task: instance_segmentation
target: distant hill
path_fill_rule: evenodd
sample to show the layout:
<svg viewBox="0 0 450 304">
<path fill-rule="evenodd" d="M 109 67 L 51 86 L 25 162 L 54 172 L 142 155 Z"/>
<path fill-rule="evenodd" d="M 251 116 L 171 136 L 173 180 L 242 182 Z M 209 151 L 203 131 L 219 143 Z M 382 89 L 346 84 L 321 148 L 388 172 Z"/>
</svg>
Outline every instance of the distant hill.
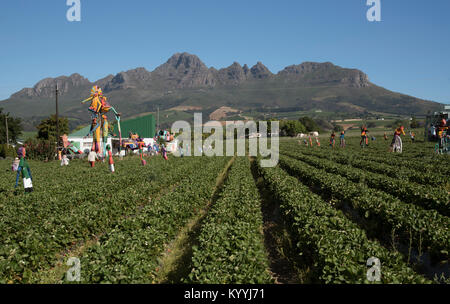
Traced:
<svg viewBox="0 0 450 304">
<path fill-rule="evenodd" d="M 360 70 L 343 68 L 328 62 L 323 63 L 307 62 L 297 65 L 291 65 L 274 74 L 260 62 L 250 68 L 246 65 L 242 66 L 236 62 L 226 68 L 218 69 L 207 67 L 197 56 L 186 53 L 176 53 L 166 62 L 151 72 L 142 67 L 108 76 L 94 82 L 90 81 L 79 74 L 43 79 L 32 88 L 25 88 L 11 95 L 9 99 L 0 101 L 0 106 L 13 115 L 23 117 L 27 122 L 25 128 L 30 130 L 43 118 L 54 112 L 55 104 L 54 90 L 57 83 L 60 91 L 59 104 L 60 114 L 69 118 L 71 128 L 89 122 L 89 117 L 86 107 L 79 102 L 89 96 L 90 88 L 95 84 L 100 86 L 111 102 L 125 118 L 148 112 L 154 112 L 159 105 L 161 110 L 191 108 L 200 109 L 208 115 L 223 106 L 244 111 L 253 110 L 262 112 L 299 110 L 297 111 L 322 110 L 349 113 L 379 112 L 405 115 L 414 114 L 423 114 L 430 110 L 440 109 L 441 104 L 393 92 L 371 83 L 367 75 Z"/>
</svg>

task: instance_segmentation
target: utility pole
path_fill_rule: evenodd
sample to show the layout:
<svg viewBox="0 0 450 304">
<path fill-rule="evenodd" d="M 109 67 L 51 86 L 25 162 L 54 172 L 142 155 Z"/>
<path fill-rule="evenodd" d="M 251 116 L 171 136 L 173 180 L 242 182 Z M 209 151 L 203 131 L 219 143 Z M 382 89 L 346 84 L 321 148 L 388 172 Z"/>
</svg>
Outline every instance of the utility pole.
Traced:
<svg viewBox="0 0 450 304">
<path fill-rule="evenodd" d="M 56 131 L 57 149 L 57 153 L 59 150 L 59 121 L 58 104 L 58 86 L 56 83 L 56 91 L 55 89 L 56 97 Z"/>
<path fill-rule="evenodd" d="M 159 123 L 159 106 L 157 106 L 157 126 L 158 132 L 160 128 Z"/>
<path fill-rule="evenodd" d="M 6 131 L 6 143 L 8 149 L 9 147 L 9 140 L 8 125 L 8 117 L 9 113 L 5 115 L 5 119 Z"/>
</svg>

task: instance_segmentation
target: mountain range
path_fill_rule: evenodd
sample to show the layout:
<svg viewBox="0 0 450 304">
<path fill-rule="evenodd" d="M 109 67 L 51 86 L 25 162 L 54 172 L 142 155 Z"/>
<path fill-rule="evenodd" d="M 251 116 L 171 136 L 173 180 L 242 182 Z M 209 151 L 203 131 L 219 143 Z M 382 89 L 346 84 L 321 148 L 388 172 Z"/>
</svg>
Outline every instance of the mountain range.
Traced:
<svg viewBox="0 0 450 304">
<path fill-rule="evenodd" d="M 208 67 L 195 55 L 184 53 L 177 53 L 151 72 L 142 67 L 107 76 L 94 82 L 76 73 L 69 76 L 42 79 L 32 88 L 25 88 L 11 95 L 9 99 L 0 101 L 0 107 L 14 115 L 24 118 L 26 129 L 32 129 L 41 119 L 55 112 L 55 86 L 59 88 L 59 108 L 60 114 L 69 118 L 71 127 L 89 122 L 89 117 L 86 107 L 79 102 L 88 97 L 92 86 L 99 85 L 111 103 L 125 118 L 155 111 L 158 106 L 161 110 L 176 109 L 183 111 L 193 109 L 209 114 L 224 106 L 243 111 L 255 111 L 260 113 L 319 110 L 358 114 L 370 112 L 387 113 L 405 115 L 420 114 L 439 109 L 441 105 L 435 102 L 424 100 L 387 90 L 370 82 L 368 76 L 360 70 L 339 67 L 329 62 L 321 63 L 309 62 L 288 66 L 274 75 L 261 61 L 251 67 L 235 62 L 228 67 L 220 69 Z"/>
</svg>

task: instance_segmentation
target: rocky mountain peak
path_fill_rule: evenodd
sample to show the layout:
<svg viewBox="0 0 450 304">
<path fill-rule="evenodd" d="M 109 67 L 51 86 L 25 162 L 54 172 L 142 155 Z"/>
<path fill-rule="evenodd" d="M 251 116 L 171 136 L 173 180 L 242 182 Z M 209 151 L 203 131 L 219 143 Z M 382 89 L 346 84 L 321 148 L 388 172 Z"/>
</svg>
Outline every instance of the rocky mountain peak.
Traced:
<svg viewBox="0 0 450 304">
<path fill-rule="evenodd" d="M 253 66 L 250 70 L 251 73 L 254 78 L 261 79 L 267 78 L 271 76 L 272 74 L 269 69 L 260 62 L 257 62 L 257 64 Z"/>
<path fill-rule="evenodd" d="M 134 69 L 123 72 L 117 74 L 106 83 L 104 87 L 104 91 L 107 92 L 114 90 L 134 88 L 147 86 L 148 82 L 150 82 L 151 77 L 151 73 L 142 67 L 138 68 Z"/>
<path fill-rule="evenodd" d="M 177 53 L 170 57 L 167 62 L 155 69 L 152 73 L 157 78 L 163 81 L 168 86 L 173 86 L 177 88 L 185 88 L 196 87 L 213 86 L 215 85 L 214 70 L 208 69 L 204 63 L 195 55 L 184 52 L 185 53 Z"/>
<path fill-rule="evenodd" d="M 305 62 L 298 65 L 290 65 L 278 73 L 278 76 L 295 81 L 300 81 L 311 84 L 328 84 L 344 86 L 358 88 L 371 86 L 367 75 L 360 71 L 355 69 L 346 69 L 335 65 L 330 62 L 319 63 L 315 62 Z"/>
<path fill-rule="evenodd" d="M 185 52 L 183 53 L 177 53 L 170 57 L 166 63 L 159 67 L 172 68 L 176 70 L 203 70 L 207 69 L 206 65 L 195 55 L 193 55 Z"/>
<path fill-rule="evenodd" d="M 56 86 L 58 86 L 59 94 L 63 95 L 69 92 L 73 88 L 91 84 L 91 82 L 86 78 L 77 73 L 75 73 L 69 76 L 61 76 L 54 78 L 46 78 L 42 80 L 35 84 L 34 88 L 25 88 L 11 96 L 16 98 L 21 97 L 43 97 L 45 98 L 55 96 L 55 92 Z"/>
</svg>

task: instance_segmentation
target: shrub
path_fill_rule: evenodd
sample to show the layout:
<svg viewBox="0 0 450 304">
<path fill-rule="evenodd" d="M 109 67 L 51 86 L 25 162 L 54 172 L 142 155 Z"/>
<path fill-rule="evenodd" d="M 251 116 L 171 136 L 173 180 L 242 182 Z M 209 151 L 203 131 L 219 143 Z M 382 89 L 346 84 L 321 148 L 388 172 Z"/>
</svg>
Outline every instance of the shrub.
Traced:
<svg viewBox="0 0 450 304">
<path fill-rule="evenodd" d="M 50 160 L 54 158 L 56 154 L 56 145 L 53 141 L 38 139 L 33 139 L 29 138 L 24 144 L 25 149 L 26 147 L 26 154 L 28 159 L 41 160 Z"/>
<path fill-rule="evenodd" d="M 0 157 L 7 158 L 5 157 L 10 157 L 14 158 L 18 156 L 17 155 L 16 151 L 14 147 L 10 145 L 7 146 L 6 144 L 1 144 L 0 147 Z"/>
</svg>

